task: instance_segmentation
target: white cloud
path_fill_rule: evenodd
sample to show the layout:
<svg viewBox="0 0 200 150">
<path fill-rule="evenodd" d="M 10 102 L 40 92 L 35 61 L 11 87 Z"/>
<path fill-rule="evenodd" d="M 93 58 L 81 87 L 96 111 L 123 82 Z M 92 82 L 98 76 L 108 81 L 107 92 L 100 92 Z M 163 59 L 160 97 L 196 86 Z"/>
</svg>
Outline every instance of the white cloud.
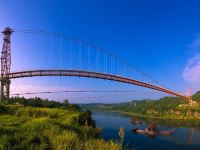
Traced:
<svg viewBox="0 0 200 150">
<path fill-rule="evenodd" d="M 198 39 L 195 39 L 191 45 L 189 45 L 189 46 L 192 51 L 197 50 L 199 50 L 200 46 L 200 38 L 196 38 Z"/>
<path fill-rule="evenodd" d="M 190 51 L 193 52 L 193 55 L 189 60 L 186 65 L 183 71 L 183 78 L 187 81 L 188 81 L 193 90 L 196 91 L 200 90 L 200 38 L 197 38 L 190 46 Z"/>
</svg>

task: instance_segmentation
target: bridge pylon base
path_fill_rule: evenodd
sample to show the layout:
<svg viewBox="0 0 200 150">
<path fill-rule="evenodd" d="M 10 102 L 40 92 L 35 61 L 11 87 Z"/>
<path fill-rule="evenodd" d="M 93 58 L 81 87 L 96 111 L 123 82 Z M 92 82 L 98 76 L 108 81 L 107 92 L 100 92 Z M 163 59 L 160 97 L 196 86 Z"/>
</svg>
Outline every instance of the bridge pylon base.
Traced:
<svg viewBox="0 0 200 150">
<path fill-rule="evenodd" d="M 197 102 L 191 99 L 189 101 L 189 105 L 192 106 L 197 105 Z"/>
<path fill-rule="evenodd" d="M 5 98 L 9 98 L 10 94 L 10 83 L 11 83 L 10 79 L 6 78 L 0 78 L 0 98 L 1 100 Z"/>
</svg>

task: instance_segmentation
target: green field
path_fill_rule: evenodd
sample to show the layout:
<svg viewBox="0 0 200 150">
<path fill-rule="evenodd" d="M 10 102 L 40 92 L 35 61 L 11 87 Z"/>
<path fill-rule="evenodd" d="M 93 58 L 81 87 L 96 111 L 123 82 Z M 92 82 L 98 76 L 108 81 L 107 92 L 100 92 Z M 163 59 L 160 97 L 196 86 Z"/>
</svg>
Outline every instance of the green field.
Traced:
<svg viewBox="0 0 200 150">
<path fill-rule="evenodd" d="M 119 150 L 123 147 L 116 141 L 110 141 L 106 142 L 100 138 L 97 137 L 98 129 L 88 125 L 87 120 L 84 125 L 79 123 L 84 121 L 84 117 L 80 115 L 83 112 L 77 111 L 73 111 L 67 110 L 63 108 L 43 108 L 27 106 L 7 105 L 0 105 L 0 150 L 48 150 L 96 150 Z"/>
</svg>

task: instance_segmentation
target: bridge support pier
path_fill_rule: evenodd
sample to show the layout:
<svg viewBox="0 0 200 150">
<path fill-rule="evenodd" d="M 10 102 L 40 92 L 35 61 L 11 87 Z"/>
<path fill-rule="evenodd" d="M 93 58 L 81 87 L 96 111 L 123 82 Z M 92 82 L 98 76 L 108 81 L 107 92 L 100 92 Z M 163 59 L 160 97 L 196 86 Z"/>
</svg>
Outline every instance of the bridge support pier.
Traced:
<svg viewBox="0 0 200 150">
<path fill-rule="evenodd" d="M 197 102 L 191 99 L 189 101 L 189 105 L 191 106 L 196 105 L 194 106 L 198 105 Z"/>
<path fill-rule="evenodd" d="M 0 98 L 1 100 L 5 98 L 9 98 L 10 94 L 10 85 L 11 81 L 7 78 L 0 78 Z"/>
</svg>

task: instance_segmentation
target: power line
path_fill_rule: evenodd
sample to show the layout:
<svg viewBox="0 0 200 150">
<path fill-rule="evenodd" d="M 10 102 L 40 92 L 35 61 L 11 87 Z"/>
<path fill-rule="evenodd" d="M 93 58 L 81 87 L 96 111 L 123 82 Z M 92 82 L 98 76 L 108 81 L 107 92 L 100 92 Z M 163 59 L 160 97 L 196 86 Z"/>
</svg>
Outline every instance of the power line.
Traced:
<svg viewBox="0 0 200 150">
<path fill-rule="evenodd" d="M 61 90 L 59 91 L 45 91 L 33 92 L 29 92 L 19 93 L 9 94 L 12 95 L 24 95 L 39 94 L 46 94 L 61 93 L 114 93 L 114 92 L 118 93 L 122 92 L 120 93 L 129 93 L 134 92 L 134 93 L 138 92 L 147 93 L 156 93 L 156 91 L 142 91 L 126 90 Z"/>
</svg>

